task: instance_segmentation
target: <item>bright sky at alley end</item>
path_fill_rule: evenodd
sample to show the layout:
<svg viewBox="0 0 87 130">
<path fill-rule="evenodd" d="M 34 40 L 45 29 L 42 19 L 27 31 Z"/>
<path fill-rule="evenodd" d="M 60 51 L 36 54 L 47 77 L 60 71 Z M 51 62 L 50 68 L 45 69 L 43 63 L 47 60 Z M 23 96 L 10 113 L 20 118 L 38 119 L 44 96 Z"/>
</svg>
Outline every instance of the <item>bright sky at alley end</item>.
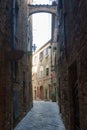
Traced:
<svg viewBox="0 0 87 130">
<path fill-rule="evenodd" d="M 47 13 L 35 13 L 37 14 L 33 14 L 33 44 L 34 44 L 38 47 L 35 49 L 38 49 L 51 39 L 51 14 Z M 52 0 L 34 0 L 33 3 L 34 4 L 51 4 L 52 2 Z"/>
</svg>

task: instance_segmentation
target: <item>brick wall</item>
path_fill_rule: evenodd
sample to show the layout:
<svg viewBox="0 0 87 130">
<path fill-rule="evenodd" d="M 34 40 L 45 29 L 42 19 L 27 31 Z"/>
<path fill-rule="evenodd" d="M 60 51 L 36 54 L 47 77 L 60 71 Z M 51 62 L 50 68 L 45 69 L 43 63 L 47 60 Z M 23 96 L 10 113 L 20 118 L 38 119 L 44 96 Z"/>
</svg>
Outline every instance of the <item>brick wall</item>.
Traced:
<svg viewBox="0 0 87 130">
<path fill-rule="evenodd" d="M 11 40 L 12 37 L 11 32 L 12 23 L 11 18 L 11 8 L 10 8 L 12 4 L 13 3 L 9 0 L 10 1 L 4 1 L 6 2 L 0 1 L 0 116 L 1 114 L 0 119 L 0 128 L 1 130 L 10 129 L 11 127 L 11 121 L 10 123 L 11 117 L 11 101 L 10 103 L 11 99 L 10 99 L 11 97 L 11 77 L 10 68 L 10 64 L 7 59 L 7 51 L 10 50 Z"/>
<path fill-rule="evenodd" d="M 17 37 L 13 37 L 13 19 L 12 10 L 13 12 L 12 6 L 12 2 L 11 0 L 3 1 L 1 0 L 0 3 L 0 116 L 0 129 L 3 130 L 12 130 L 15 125 L 19 122 L 27 112 L 31 109 L 32 105 L 32 94 L 31 75 L 31 65 L 30 65 L 32 61 L 31 56 L 26 53 L 24 55 L 22 58 L 22 59 L 17 60 L 17 61 L 14 59 L 9 60 L 11 56 L 12 52 L 8 55 L 10 53 L 7 53 L 13 49 L 19 49 L 26 52 L 27 48 L 27 2 L 26 0 L 18 1 L 20 0 L 17 1 L 18 5 L 18 25 L 17 23 L 18 28 L 17 33 Z M 16 101 L 17 99 L 17 103 Z"/>
<path fill-rule="evenodd" d="M 58 49 L 59 51 L 57 55 L 57 63 L 58 71 L 57 78 L 61 80 L 59 81 L 58 82 L 58 89 L 60 86 L 60 91 L 59 102 L 63 119 L 65 123 L 67 130 L 72 130 L 76 129 L 74 125 L 75 125 L 76 118 L 75 116 L 76 108 L 75 101 L 77 101 L 77 99 L 75 97 L 75 91 L 77 92 L 77 90 L 75 90 L 74 89 L 75 82 L 77 82 L 78 86 L 78 94 L 77 93 L 76 95 L 78 95 L 79 108 L 79 113 L 77 112 L 79 115 L 78 124 L 80 124 L 80 129 L 82 130 L 86 130 L 87 128 L 86 121 L 87 123 L 87 106 L 86 108 L 87 100 L 86 102 L 87 96 L 86 88 L 87 84 L 87 42 L 86 44 L 87 38 L 87 33 L 86 35 L 87 29 L 86 27 L 87 23 L 86 13 L 87 11 L 86 4 L 87 2 L 82 0 L 78 1 L 72 0 L 73 1 L 67 0 L 65 1 L 64 2 L 64 9 L 63 7 L 59 7 L 59 10 L 61 14 L 61 17 L 59 13 L 59 20 L 60 24 L 58 27 L 59 31 L 58 36 Z M 76 65 L 76 69 L 75 71 L 75 67 Z M 59 83 L 60 81 L 60 85 Z"/>
</svg>

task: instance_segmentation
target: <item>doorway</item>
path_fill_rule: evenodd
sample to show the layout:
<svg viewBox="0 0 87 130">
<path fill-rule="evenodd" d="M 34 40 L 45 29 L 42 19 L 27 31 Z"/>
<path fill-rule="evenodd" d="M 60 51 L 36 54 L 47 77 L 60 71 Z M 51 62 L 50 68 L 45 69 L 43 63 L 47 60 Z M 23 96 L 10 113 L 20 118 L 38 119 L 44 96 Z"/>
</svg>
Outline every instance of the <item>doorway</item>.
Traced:
<svg viewBox="0 0 87 130">
<path fill-rule="evenodd" d="M 40 99 L 43 100 L 44 98 L 43 86 L 40 86 Z"/>
<path fill-rule="evenodd" d="M 70 94 L 70 116 L 71 114 L 70 120 L 72 125 L 70 126 L 72 127 L 71 130 L 80 130 L 80 120 L 79 105 L 78 90 L 78 85 L 77 70 L 77 65 L 76 60 L 69 68 L 69 80 Z"/>
</svg>

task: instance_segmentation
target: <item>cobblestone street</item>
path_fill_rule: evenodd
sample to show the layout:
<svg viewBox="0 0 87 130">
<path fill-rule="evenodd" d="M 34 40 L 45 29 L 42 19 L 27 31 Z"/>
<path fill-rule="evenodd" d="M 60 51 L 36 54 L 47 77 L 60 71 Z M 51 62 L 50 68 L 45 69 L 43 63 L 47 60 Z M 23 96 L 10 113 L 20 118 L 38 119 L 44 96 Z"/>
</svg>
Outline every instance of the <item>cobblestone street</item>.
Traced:
<svg viewBox="0 0 87 130">
<path fill-rule="evenodd" d="M 34 101 L 34 104 L 32 109 L 23 119 L 16 127 L 14 130 L 65 130 L 63 123 L 61 119 L 60 113 L 59 113 L 57 105 L 55 102 L 50 102 L 38 101 Z"/>
</svg>

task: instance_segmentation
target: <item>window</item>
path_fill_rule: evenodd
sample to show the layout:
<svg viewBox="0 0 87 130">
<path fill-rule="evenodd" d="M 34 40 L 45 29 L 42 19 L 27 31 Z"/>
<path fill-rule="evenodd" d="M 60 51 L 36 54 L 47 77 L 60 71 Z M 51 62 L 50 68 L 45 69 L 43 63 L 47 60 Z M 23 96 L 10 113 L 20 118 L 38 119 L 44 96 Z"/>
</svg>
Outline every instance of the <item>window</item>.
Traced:
<svg viewBox="0 0 87 130">
<path fill-rule="evenodd" d="M 58 3 L 58 8 L 62 9 L 63 6 L 62 1 L 63 0 L 59 0 Z"/>
<path fill-rule="evenodd" d="M 46 68 L 46 76 L 49 76 L 49 68 Z"/>
<path fill-rule="evenodd" d="M 40 52 L 39 57 L 40 60 L 43 60 L 43 52 L 44 51 Z"/>
<path fill-rule="evenodd" d="M 43 66 L 41 66 L 40 69 L 40 77 L 43 77 Z"/>
<path fill-rule="evenodd" d="M 48 55 L 48 48 L 46 48 L 46 58 Z"/>
</svg>

